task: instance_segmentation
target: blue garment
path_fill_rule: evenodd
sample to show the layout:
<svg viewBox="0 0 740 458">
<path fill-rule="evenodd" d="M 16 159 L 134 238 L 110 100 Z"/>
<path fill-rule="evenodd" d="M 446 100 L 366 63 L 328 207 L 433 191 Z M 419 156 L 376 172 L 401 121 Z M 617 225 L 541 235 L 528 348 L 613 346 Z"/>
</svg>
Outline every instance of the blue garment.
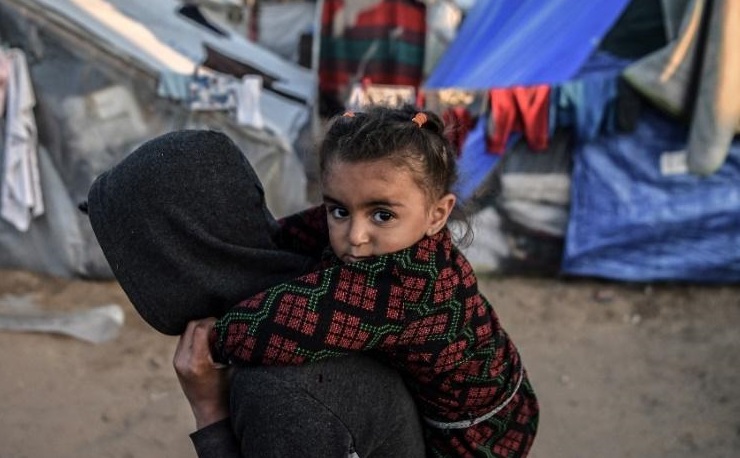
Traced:
<svg viewBox="0 0 740 458">
<path fill-rule="evenodd" d="M 173 72 L 161 72 L 157 90 L 158 96 L 180 101 L 187 105 L 191 110 L 204 111 L 228 111 L 237 107 L 239 80 L 229 75 L 218 74 L 186 75 Z"/>
<path fill-rule="evenodd" d="M 623 69 L 628 65 L 629 61 L 615 58 L 605 53 L 595 53 L 573 79 L 552 88 L 551 94 L 550 125 L 551 135 L 556 127 L 573 127 L 576 134 L 576 141 L 580 142 L 594 140 L 599 134 L 615 132 L 616 126 L 616 103 L 618 95 L 618 79 Z"/>
</svg>

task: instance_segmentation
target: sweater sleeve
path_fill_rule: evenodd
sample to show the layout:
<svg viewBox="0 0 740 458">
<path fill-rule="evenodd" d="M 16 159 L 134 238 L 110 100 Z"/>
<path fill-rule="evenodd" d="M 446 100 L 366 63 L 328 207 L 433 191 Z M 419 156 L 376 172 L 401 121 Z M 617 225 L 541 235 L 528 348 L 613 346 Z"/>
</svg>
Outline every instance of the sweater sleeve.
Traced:
<svg viewBox="0 0 740 458">
<path fill-rule="evenodd" d="M 238 446 L 238 442 L 232 430 L 230 420 L 228 418 L 212 424 L 194 432 L 189 435 L 196 451 L 198 458 L 241 458 Z"/>
<path fill-rule="evenodd" d="M 408 325 L 407 307 L 411 304 L 428 303 L 433 293 L 436 274 L 430 263 L 417 263 L 412 260 L 411 251 L 407 249 L 396 253 L 349 264 L 338 265 L 310 273 L 288 282 L 273 287 L 240 303 L 218 320 L 210 337 L 214 358 L 220 361 L 248 365 L 296 365 L 358 351 L 374 349 L 387 350 L 402 344 L 407 345 L 422 338 L 418 326 Z"/>
<path fill-rule="evenodd" d="M 299 254 L 307 255 L 315 259 L 319 260 L 325 247 L 329 245 L 328 225 L 326 219 L 326 210 L 324 205 L 319 205 L 285 217 L 278 220 L 279 229 L 275 235 L 275 241 L 279 248 Z"/>
</svg>

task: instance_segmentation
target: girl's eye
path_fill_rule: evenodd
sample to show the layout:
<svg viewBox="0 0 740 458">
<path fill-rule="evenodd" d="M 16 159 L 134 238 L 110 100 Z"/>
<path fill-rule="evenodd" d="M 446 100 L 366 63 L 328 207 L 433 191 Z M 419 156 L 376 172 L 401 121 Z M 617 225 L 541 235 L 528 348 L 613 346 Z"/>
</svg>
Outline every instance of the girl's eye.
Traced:
<svg viewBox="0 0 740 458">
<path fill-rule="evenodd" d="M 385 223 L 390 221 L 394 218 L 393 214 L 387 211 L 380 210 L 375 212 L 372 216 L 373 221 L 381 223 Z"/>
<path fill-rule="evenodd" d="M 347 210 L 345 208 L 341 207 L 334 207 L 328 209 L 329 213 L 333 218 L 338 219 L 346 218 L 349 214 Z"/>
</svg>

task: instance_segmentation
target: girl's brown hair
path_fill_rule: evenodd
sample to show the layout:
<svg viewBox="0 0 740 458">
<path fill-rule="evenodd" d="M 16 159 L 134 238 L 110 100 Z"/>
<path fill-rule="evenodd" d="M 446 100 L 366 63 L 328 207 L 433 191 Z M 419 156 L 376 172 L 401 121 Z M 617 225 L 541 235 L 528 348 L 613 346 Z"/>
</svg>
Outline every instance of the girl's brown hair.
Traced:
<svg viewBox="0 0 740 458">
<path fill-rule="evenodd" d="M 438 115 L 429 111 L 421 111 L 411 105 L 401 108 L 373 107 L 364 112 L 348 113 L 335 117 L 330 123 L 319 149 L 319 165 L 322 181 L 333 161 L 350 162 L 388 160 L 399 166 L 408 168 L 419 186 L 424 190 L 431 202 L 453 191 L 457 178 L 456 152 L 446 136 L 444 123 Z M 460 242 L 467 243 L 472 235 L 462 205 L 457 204 L 450 218 L 463 222 L 465 230 Z"/>
<path fill-rule="evenodd" d="M 436 199 L 452 191 L 457 178 L 456 153 L 444 134 L 444 125 L 440 117 L 431 112 L 419 110 L 410 106 L 398 109 L 382 107 L 373 107 L 364 112 L 359 112 L 334 118 L 330 124 L 319 150 L 319 164 L 322 178 L 333 161 L 358 162 L 388 160 L 410 169 L 419 185 L 428 195 L 430 199 Z"/>
</svg>

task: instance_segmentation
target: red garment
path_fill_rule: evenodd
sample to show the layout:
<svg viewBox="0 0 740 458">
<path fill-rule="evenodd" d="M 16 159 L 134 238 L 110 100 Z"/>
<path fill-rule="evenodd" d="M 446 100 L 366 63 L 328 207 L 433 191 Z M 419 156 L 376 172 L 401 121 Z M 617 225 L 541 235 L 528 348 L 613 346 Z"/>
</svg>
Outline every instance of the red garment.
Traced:
<svg viewBox="0 0 740 458">
<path fill-rule="evenodd" d="M 426 36 L 426 8 L 424 3 L 413 0 L 381 0 L 353 4 L 350 0 L 326 0 L 323 5 L 322 13 L 319 73 L 319 89 L 322 95 L 334 99 L 343 106 L 350 84 L 357 78 L 368 77 L 376 84 L 404 85 L 418 87 L 423 77 L 424 48 Z"/>
<path fill-rule="evenodd" d="M 501 89 L 493 89 L 489 91 L 490 96 L 491 116 L 487 138 L 487 147 L 489 151 L 500 154 L 504 152 L 510 135 L 514 132 L 522 132 L 531 150 L 543 150 L 548 148 L 549 122 L 549 103 L 550 87 L 546 85 L 525 87 L 516 87 Z"/>
<path fill-rule="evenodd" d="M 345 265 L 329 249 L 321 251 L 321 246 L 329 242 L 325 207 L 318 206 L 280 220 L 281 230 L 276 240 L 282 248 L 315 257 L 324 254 L 321 269 L 270 288 L 238 304 L 218 320 L 210 337 L 214 359 L 245 365 L 297 365 L 360 351 L 371 352 L 400 371 L 423 416 L 426 435 L 427 456 L 431 458 L 455 457 L 522 458 L 527 455 L 537 430 L 539 406 L 516 347 L 502 326 L 492 306 L 480 292 L 472 266 L 452 242 L 449 230 L 445 229 L 401 251 Z"/>
<path fill-rule="evenodd" d="M 415 103 L 417 108 L 424 108 L 426 103 L 426 96 L 423 90 L 418 90 L 417 93 L 416 101 Z"/>
<path fill-rule="evenodd" d="M 446 127 L 445 131 L 447 138 L 456 149 L 457 155 L 459 156 L 467 136 L 470 131 L 475 125 L 475 120 L 466 108 L 461 106 L 447 108 L 442 114 L 442 118 Z"/>
</svg>

